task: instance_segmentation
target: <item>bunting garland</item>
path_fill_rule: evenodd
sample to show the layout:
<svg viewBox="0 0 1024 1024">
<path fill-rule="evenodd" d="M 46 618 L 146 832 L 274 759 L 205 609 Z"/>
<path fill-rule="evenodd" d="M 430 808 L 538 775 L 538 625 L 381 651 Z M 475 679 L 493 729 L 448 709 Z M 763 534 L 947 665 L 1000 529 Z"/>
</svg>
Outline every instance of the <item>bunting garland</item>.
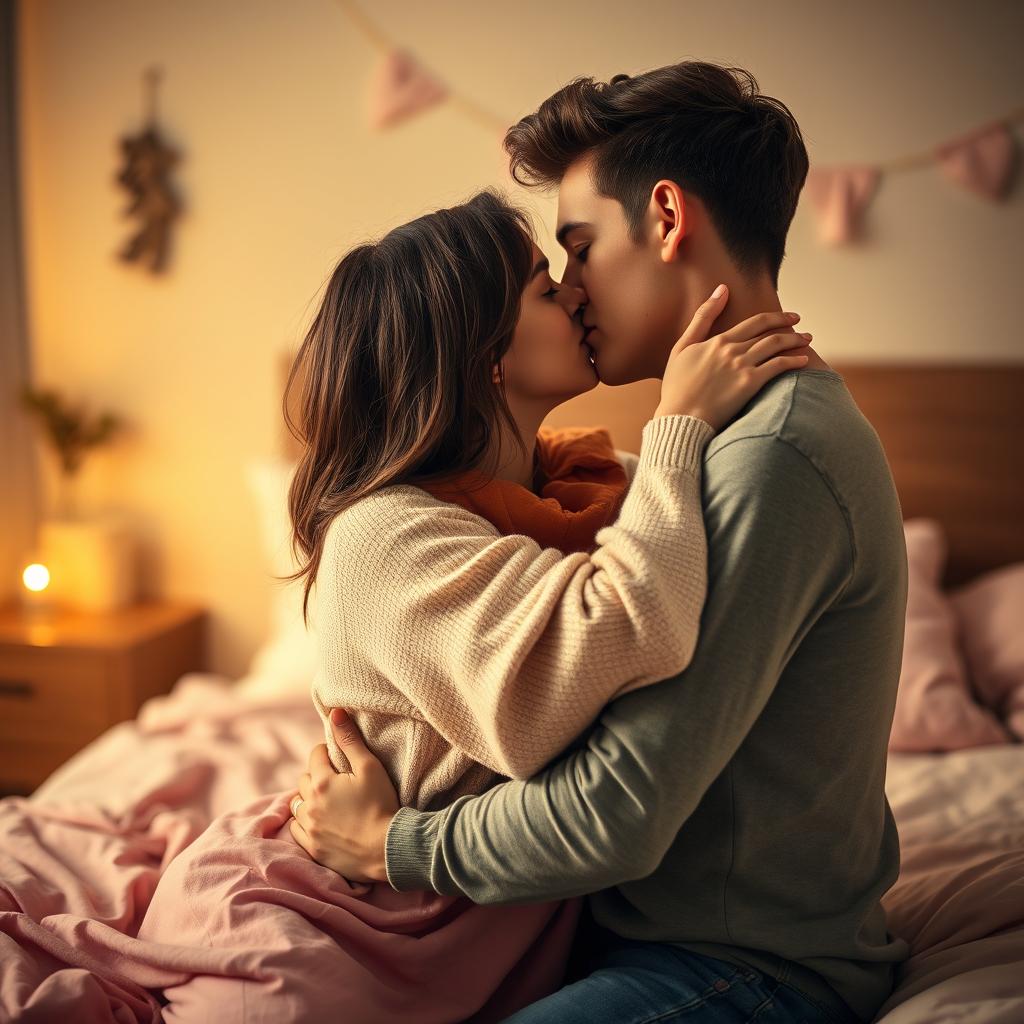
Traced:
<svg viewBox="0 0 1024 1024">
<path fill-rule="evenodd" d="M 882 177 L 936 165 L 947 180 L 983 200 L 998 203 L 1009 198 L 1019 165 L 1019 149 L 1010 126 L 1024 121 L 1024 105 L 965 134 L 919 153 L 881 163 L 811 166 L 804 187 L 817 222 L 819 241 L 830 246 L 846 245 L 857 241 L 871 202 L 878 192 Z M 380 56 L 370 85 L 367 112 L 370 125 L 377 130 L 385 130 L 442 102 L 450 103 L 495 136 L 500 144 L 510 121 L 452 90 L 410 51 L 400 46 L 373 23 L 354 0 L 338 0 L 344 12 Z M 502 157 L 507 172 L 507 160 Z"/>
<path fill-rule="evenodd" d="M 992 201 L 1002 201 L 1007 197 L 1013 173 L 1016 154 L 1014 140 L 1004 123 L 997 123 L 982 127 L 964 138 L 937 147 L 936 157 L 942 170 L 950 180 Z"/>
<path fill-rule="evenodd" d="M 1009 197 L 1018 166 L 1018 144 L 1010 129 L 1011 125 L 1024 121 L 1024 107 L 1020 107 L 1002 119 L 990 122 L 966 134 L 939 145 L 928 151 L 884 163 L 869 165 L 829 165 L 810 168 L 805 186 L 818 220 L 818 238 L 825 244 L 842 245 L 856 240 L 868 205 L 876 193 L 882 175 L 904 172 L 935 164 L 950 182 L 989 202 L 1003 202 Z"/>
<path fill-rule="evenodd" d="M 369 117 L 371 125 L 378 129 L 387 128 L 440 102 L 448 96 L 447 87 L 417 60 L 413 54 L 404 50 L 392 50 L 384 55 L 377 67 L 369 96 Z"/>
<path fill-rule="evenodd" d="M 878 167 L 845 165 L 810 170 L 804 187 L 818 219 L 819 239 L 829 245 L 844 244 L 854 239 L 858 233 L 868 204 L 875 194 L 880 178 Z"/>
</svg>

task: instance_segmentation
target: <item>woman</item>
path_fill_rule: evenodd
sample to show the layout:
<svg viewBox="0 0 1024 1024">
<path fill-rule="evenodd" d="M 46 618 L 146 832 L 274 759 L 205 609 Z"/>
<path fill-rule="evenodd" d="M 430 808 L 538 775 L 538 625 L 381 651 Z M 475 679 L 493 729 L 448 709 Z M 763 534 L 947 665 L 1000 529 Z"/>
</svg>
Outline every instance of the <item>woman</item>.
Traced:
<svg viewBox="0 0 1024 1024">
<path fill-rule="evenodd" d="M 706 585 L 706 552 L 700 505 L 700 458 L 707 440 L 771 378 L 806 361 L 805 355 L 773 358 L 749 377 L 734 348 L 752 364 L 794 344 L 792 333 L 724 347 L 682 345 L 668 361 L 659 407 L 647 427 L 628 500 L 626 475 L 604 430 L 543 432 L 540 424 L 554 407 L 598 384 L 577 314 L 582 296 L 555 286 L 520 214 L 487 191 L 464 205 L 427 215 L 353 251 L 339 263 L 295 364 L 306 371 L 300 412 L 304 450 L 288 497 L 296 541 L 309 561 L 293 578 L 305 577 L 304 614 L 316 578 L 320 668 L 312 689 L 336 770 L 348 769 L 328 724 L 330 707 L 350 708 L 368 743 L 389 767 L 403 803 L 425 810 L 486 789 L 498 775 L 527 778 L 553 758 L 616 696 L 680 672 L 692 657 Z"/>
<path fill-rule="evenodd" d="M 553 284 L 523 216 L 487 191 L 465 204 L 421 218 L 341 260 L 295 365 L 306 368 L 302 431 L 306 447 L 289 497 L 297 541 L 306 556 L 306 600 L 315 576 L 321 663 L 313 688 L 335 769 L 348 770 L 328 722 L 331 707 L 345 706 L 388 769 L 403 804 L 423 808 L 443 807 L 465 793 L 480 793 L 502 776 L 527 778 L 562 751 L 614 697 L 685 669 L 694 649 L 706 584 L 706 553 L 700 506 L 700 460 L 705 442 L 771 378 L 806 362 L 807 356 L 770 357 L 794 344 L 792 333 L 764 337 L 749 323 L 733 347 L 679 345 L 666 366 L 659 406 L 645 432 L 631 487 L 604 430 L 546 431 L 540 425 L 554 407 L 598 384 L 578 314 L 583 294 Z M 725 305 L 722 296 L 705 309 L 705 331 Z M 538 929 L 557 909 L 535 907 Z M 303 839 L 301 806 L 292 832 Z M 744 371 L 764 360 L 752 381 Z M 338 438 L 359 438 L 349 449 Z"/>
<path fill-rule="evenodd" d="M 706 584 L 700 485 L 701 455 L 709 437 L 775 375 L 806 363 L 806 356 L 776 356 L 802 340 L 792 334 L 766 334 L 765 318 L 752 318 L 728 332 L 728 343 L 698 345 L 724 305 L 724 296 L 707 303 L 669 357 L 659 405 L 627 474 L 604 430 L 545 431 L 539 425 L 552 408 L 598 383 L 577 317 L 583 296 L 553 284 L 523 215 L 486 191 L 465 204 L 425 216 L 347 254 L 336 267 L 292 371 L 303 376 L 299 428 L 305 447 L 288 498 L 297 544 L 306 558 L 304 613 L 315 581 L 320 666 L 312 689 L 331 745 L 330 708 L 345 705 L 390 773 L 403 803 L 430 809 L 488 788 L 505 775 L 529 776 L 582 733 L 609 699 L 682 670 L 693 653 Z M 563 977 L 580 903 L 478 907 L 463 898 L 351 885 L 303 851 L 305 811 L 290 819 L 288 792 L 211 829 L 170 866 L 183 887 L 191 875 L 221 872 L 229 908 L 205 923 L 203 942 L 243 947 L 288 932 L 288 952 L 300 948 L 305 962 L 258 996 L 265 1019 L 331 1019 L 444 1021 L 497 1020 L 557 989 Z M 169 996 L 176 1008 L 198 1004 L 188 981 Z M 330 753 L 337 771 L 348 767 L 336 746 Z"/>
</svg>

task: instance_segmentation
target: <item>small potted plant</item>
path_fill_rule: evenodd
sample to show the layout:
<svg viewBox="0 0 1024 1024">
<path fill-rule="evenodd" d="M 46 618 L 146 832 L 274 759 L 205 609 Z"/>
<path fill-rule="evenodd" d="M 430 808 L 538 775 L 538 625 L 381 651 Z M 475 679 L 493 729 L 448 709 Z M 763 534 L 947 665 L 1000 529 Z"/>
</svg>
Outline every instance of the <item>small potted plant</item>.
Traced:
<svg viewBox="0 0 1024 1024">
<path fill-rule="evenodd" d="M 26 388 L 21 393 L 22 406 L 36 418 L 56 456 L 59 470 L 54 514 L 40 525 L 40 547 L 50 571 L 56 597 L 64 604 L 88 610 L 107 610 L 119 607 L 134 597 L 132 537 L 126 523 L 113 516 L 85 516 L 80 513 L 75 493 L 75 480 L 90 451 L 108 443 L 123 427 L 123 420 L 109 411 L 90 416 L 83 407 L 73 408 L 54 390 Z"/>
<path fill-rule="evenodd" d="M 76 518 L 78 509 L 74 496 L 74 481 L 89 450 L 107 443 L 121 427 L 121 419 L 109 412 L 103 412 L 90 419 L 83 408 L 74 409 L 65 403 L 58 392 L 53 390 L 35 389 L 28 387 L 22 391 L 22 405 L 41 422 L 46 437 L 58 457 L 60 473 L 56 513 L 59 518 Z"/>
</svg>

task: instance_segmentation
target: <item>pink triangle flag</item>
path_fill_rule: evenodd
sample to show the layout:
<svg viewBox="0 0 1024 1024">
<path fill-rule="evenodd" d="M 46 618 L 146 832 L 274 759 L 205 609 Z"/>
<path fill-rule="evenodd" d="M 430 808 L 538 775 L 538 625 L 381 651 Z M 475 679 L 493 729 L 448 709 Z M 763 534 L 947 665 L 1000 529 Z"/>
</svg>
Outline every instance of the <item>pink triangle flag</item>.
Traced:
<svg viewBox="0 0 1024 1024">
<path fill-rule="evenodd" d="M 369 117 L 371 125 L 378 129 L 389 127 L 440 102 L 448 95 L 447 87 L 419 62 L 413 54 L 404 50 L 392 50 L 386 54 L 378 64 L 373 80 L 369 97 Z"/>
<path fill-rule="evenodd" d="M 941 169 L 948 179 L 986 199 L 997 201 L 1006 198 L 1012 178 L 1016 153 L 1015 141 L 1004 123 L 997 122 L 982 127 L 965 136 L 939 146 L 936 151 L 936 157 Z"/>
<path fill-rule="evenodd" d="M 833 245 L 844 244 L 855 239 L 859 231 L 864 212 L 876 189 L 880 175 L 877 167 L 865 165 L 843 165 L 809 170 L 805 186 L 817 215 L 820 241 Z"/>
</svg>

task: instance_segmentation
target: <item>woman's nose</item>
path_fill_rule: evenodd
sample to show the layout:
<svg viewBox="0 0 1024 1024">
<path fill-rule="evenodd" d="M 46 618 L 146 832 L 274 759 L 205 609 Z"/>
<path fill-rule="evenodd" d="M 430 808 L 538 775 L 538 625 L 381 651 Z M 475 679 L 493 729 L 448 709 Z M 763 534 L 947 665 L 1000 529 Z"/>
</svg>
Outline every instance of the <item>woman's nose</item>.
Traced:
<svg viewBox="0 0 1024 1024">
<path fill-rule="evenodd" d="M 586 304 L 587 299 L 586 294 L 582 288 L 563 285 L 559 287 L 558 300 L 571 318 L 575 315 L 580 307 Z"/>
</svg>

